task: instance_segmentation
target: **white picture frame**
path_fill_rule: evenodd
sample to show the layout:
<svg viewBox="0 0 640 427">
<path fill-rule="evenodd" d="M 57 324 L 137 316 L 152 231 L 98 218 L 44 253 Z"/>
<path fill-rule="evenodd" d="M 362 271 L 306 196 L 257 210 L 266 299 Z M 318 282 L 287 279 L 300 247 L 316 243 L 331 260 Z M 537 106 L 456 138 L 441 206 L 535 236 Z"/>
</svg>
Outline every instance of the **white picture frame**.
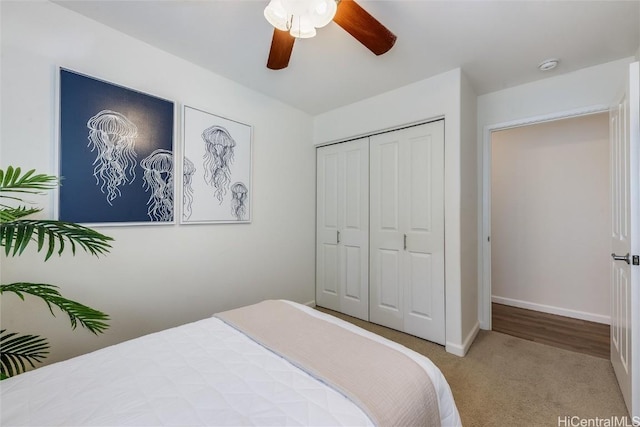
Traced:
<svg viewBox="0 0 640 427">
<path fill-rule="evenodd" d="M 183 105 L 183 146 L 181 152 L 182 178 L 181 182 L 182 198 L 182 208 L 180 214 L 180 224 L 245 223 L 251 223 L 252 201 L 252 126 L 199 109 Z"/>
</svg>

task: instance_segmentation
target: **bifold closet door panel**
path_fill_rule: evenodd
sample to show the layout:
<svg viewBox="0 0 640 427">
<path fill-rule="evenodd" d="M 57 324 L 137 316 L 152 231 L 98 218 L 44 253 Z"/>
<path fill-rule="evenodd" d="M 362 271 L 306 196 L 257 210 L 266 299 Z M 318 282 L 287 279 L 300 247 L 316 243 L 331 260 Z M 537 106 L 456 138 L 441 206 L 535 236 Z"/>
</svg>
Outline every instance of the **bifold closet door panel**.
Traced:
<svg viewBox="0 0 640 427">
<path fill-rule="evenodd" d="M 445 344 L 444 287 L 444 129 L 443 120 L 370 137 L 370 320 L 438 343 Z"/>
<path fill-rule="evenodd" d="M 444 224 L 444 122 L 440 121 L 432 124 L 406 129 L 406 160 L 412 164 L 404 171 L 406 184 L 402 187 L 406 194 L 405 214 L 402 218 L 407 237 L 406 243 L 404 272 L 406 272 L 405 292 L 404 331 L 411 334 L 426 337 L 430 340 L 445 345 L 445 339 Z"/>
<path fill-rule="evenodd" d="M 371 137 L 370 150 L 370 321 L 403 331 L 403 304 L 404 290 L 402 284 L 403 277 L 402 268 L 403 263 L 402 256 L 404 241 L 400 219 L 401 201 L 400 175 L 401 171 L 401 132 L 392 132 Z"/>
<path fill-rule="evenodd" d="M 332 146 L 317 149 L 317 197 L 316 270 L 316 304 L 328 308 L 339 311 L 338 267 L 339 263 L 338 244 L 338 187 L 339 151 L 332 149 Z"/>
<path fill-rule="evenodd" d="M 368 275 L 369 245 L 368 239 L 369 229 L 369 168 L 369 154 L 368 137 L 359 140 L 317 148 L 317 196 L 316 301 L 317 305 L 335 310 L 365 320 L 369 319 L 369 279 Z"/>
</svg>

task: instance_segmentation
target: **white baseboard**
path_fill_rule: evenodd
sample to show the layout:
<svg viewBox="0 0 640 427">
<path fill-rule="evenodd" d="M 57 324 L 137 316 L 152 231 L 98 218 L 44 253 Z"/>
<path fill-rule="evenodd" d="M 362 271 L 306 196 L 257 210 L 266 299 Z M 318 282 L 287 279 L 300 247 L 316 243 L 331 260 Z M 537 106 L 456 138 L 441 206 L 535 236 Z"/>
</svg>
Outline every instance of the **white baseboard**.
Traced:
<svg viewBox="0 0 640 427">
<path fill-rule="evenodd" d="M 578 319 L 609 325 L 611 321 L 610 316 L 596 314 L 563 308 L 514 299 L 496 296 L 492 296 L 492 302 L 505 305 L 532 310 Z"/>
<path fill-rule="evenodd" d="M 462 345 L 455 344 L 448 342 L 446 343 L 445 350 L 449 353 L 453 354 L 457 356 L 464 357 L 475 339 L 480 329 L 480 323 L 476 321 L 476 323 L 465 339 Z"/>
<path fill-rule="evenodd" d="M 304 303 L 303 304 L 310 307 L 314 308 L 316 306 L 316 302 L 317 301 L 314 300 Z"/>
</svg>

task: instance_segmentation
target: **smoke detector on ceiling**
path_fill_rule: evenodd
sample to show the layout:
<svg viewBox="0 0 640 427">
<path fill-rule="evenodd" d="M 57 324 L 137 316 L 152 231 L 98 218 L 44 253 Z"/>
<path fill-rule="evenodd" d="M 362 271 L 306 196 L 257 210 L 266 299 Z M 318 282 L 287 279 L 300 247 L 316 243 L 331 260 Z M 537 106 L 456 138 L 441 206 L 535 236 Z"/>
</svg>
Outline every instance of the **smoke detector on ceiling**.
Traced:
<svg viewBox="0 0 640 427">
<path fill-rule="evenodd" d="M 555 68 L 556 68 L 559 63 L 559 59 L 551 58 L 545 60 L 538 65 L 538 69 L 541 71 L 549 71 Z"/>
</svg>

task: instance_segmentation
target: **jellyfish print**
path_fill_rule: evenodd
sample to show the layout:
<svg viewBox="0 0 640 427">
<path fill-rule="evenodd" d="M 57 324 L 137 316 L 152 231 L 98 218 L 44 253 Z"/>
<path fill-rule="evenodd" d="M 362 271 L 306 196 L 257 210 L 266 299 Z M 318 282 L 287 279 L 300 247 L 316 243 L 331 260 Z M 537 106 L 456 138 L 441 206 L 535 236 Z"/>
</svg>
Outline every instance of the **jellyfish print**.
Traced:
<svg viewBox="0 0 640 427">
<path fill-rule="evenodd" d="M 192 212 L 193 196 L 194 192 L 192 184 L 193 178 L 194 173 L 195 175 L 196 169 L 194 163 L 190 160 L 184 156 L 183 163 L 183 219 L 188 220 L 191 216 Z"/>
<path fill-rule="evenodd" d="M 112 205 L 113 200 L 121 195 L 120 187 L 125 184 L 133 182 L 135 178 L 136 154 L 134 147 L 138 132 L 136 125 L 121 113 L 109 110 L 102 110 L 88 120 L 87 125 L 89 132 L 89 145 L 92 152 L 96 150 L 97 156 L 93 163 L 94 167 L 93 175 L 96 179 L 96 185 L 100 185 L 100 191 L 106 194 L 107 202 Z"/>
<path fill-rule="evenodd" d="M 231 187 L 232 196 L 231 207 L 231 212 L 234 217 L 239 221 L 244 220 L 247 212 L 247 205 L 248 191 L 246 186 L 241 182 L 235 182 Z"/>
<path fill-rule="evenodd" d="M 164 149 L 157 149 L 139 163 L 144 170 L 143 178 L 145 191 L 151 190 L 151 194 L 148 202 L 148 215 L 152 221 L 173 221 L 173 156 L 172 152 Z"/>
<path fill-rule="evenodd" d="M 230 167 L 234 159 L 234 148 L 236 143 L 227 130 L 221 126 L 211 126 L 203 131 L 202 136 L 205 143 L 204 168 L 205 166 L 204 177 L 205 182 L 215 188 L 214 195 L 221 204 L 229 188 L 231 181 L 231 172 Z"/>
</svg>

